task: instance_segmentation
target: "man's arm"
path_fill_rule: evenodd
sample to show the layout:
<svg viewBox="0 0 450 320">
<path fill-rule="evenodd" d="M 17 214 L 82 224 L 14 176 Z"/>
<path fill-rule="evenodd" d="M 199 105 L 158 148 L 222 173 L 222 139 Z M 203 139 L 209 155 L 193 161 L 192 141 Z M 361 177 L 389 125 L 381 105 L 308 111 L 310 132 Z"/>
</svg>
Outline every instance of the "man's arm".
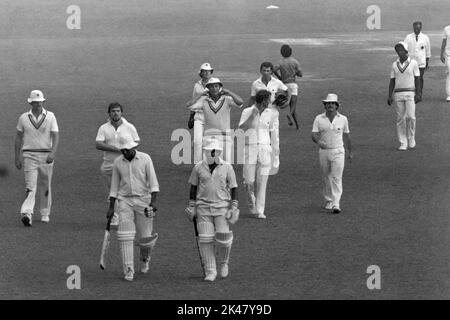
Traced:
<svg viewBox="0 0 450 320">
<path fill-rule="evenodd" d="M 442 41 L 441 50 L 441 54 L 440 56 L 441 62 L 445 64 L 446 63 L 445 58 L 445 49 L 447 44 L 447 40 L 445 37 Z"/>
<path fill-rule="evenodd" d="M 415 103 L 417 103 L 421 101 L 421 94 L 419 89 L 420 87 L 420 78 L 417 76 L 414 77 L 415 87 Z"/>
<path fill-rule="evenodd" d="M 344 147 L 347 151 L 347 159 L 351 162 L 353 157 L 352 150 L 351 142 L 350 138 L 350 134 L 344 132 L 343 135 Z"/>
<path fill-rule="evenodd" d="M 199 101 L 203 96 L 207 96 L 209 93 L 209 91 L 205 90 L 204 92 L 196 95 L 186 103 L 186 108 L 189 108 Z"/>
<path fill-rule="evenodd" d="M 258 110 L 257 109 L 253 109 L 250 114 L 245 121 L 242 121 L 242 120 L 249 112 L 249 110 L 248 109 L 244 109 L 242 113 L 240 122 L 239 123 L 239 128 L 241 128 L 243 130 L 247 130 L 250 123 L 251 123 L 258 112 Z"/>
<path fill-rule="evenodd" d="M 224 88 L 223 87 L 222 94 L 227 95 L 228 95 L 232 98 L 234 103 L 238 106 L 242 106 L 243 104 L 243 99 L 238 95 L 230 90 Z"/>
<path fill-rule="evenodd" d="M 157 209 L 157 194 L 159 191 L 159 185 L 153 163 L 150 157 L 151 156 L 148 156 L 148 160 L 146 164 L 146 172 L 147 184 L 150 188 L 151 196 L 151 201 L 149 205 L 156 211 Z"/>
<path fill-rule="evenodd" d="M 107 142 L 101 141 L 96 141 L 96 149 L 103 151 L 105 151 L 117 153 L 121 153 L 120 149 L 106 143 Z"/>
<path fill-rule="evenodd" d="M 321 149 L 326 149 L 326 145 L 321 141 L 321 136 L 319 132 L 312 132 L 311 138 L 314 143 L 318 144 Z"/>
<path fill-rule="evenodd" d="M 49 163 L 53 163 L 55 156 L 59 143 L 59 132 L 55 131 L 51 131 L 50 134 L 51 134 L 52 144 L 52 149 L 50 153 L 48 154 L 46 162 Z"/>
<path fill-rule="evenodd" d="M 388 95 L 387 104 L 390 106 L 392 104 L 393 100 L 393 94 L 395 86 L 395 78 L 391 78 L 390 80 L 389 87 L 389 91 Z M 417 84 L 416 87 L 417 89 Z"/>
<path fill-rule="evenodd" d="M 21 151 L 23 143 L 23 132 L 18 130 L 17 131 L 17 132 L 15 140 L 15 165 L 18 170 L 20 170 L 22 167 L 22 160 Z"/>
<path fill-rule="evenodd" d="M 429 38 L 427 35 L 426 40 L 426 68 L 427 70 L 429 66 L 429 62 L 431 55 L 431 47 Z"/>
</svg>

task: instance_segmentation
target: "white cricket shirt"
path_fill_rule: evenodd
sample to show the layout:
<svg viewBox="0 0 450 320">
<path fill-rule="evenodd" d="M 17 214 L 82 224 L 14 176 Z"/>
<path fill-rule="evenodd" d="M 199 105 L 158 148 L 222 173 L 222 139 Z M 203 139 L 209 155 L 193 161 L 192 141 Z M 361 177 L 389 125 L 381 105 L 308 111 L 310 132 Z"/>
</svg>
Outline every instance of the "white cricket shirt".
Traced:
<svg viewBox="0 0 450 320">
<path fill-rule="evenodd" d="M 271 79 L 266 86 L 262 80 L 262 77 L 261 77 L 253 82 L 251 88 L 251 95 L 252 97 L 256 96 L 256 93 L 261 90 L 266 90 L 270 92 L 271 94 L 271 101 L 270 99 L 271 104 L 270 107 L 274 107 L 272 104 L 275 99 L 275 95 L 279 89 L 280 90 L 287 91 L 288 89 L 286 85 L 281 81 L 272 76 L 271 75 Z"/>
<path fill-rule="evenodd" d="M 426 58 L 431 58 L 431 50 L 430 41 L 428 36 L 420 32 L 416 40 L 416 33 L 412 33 L 407 35 L 404 41 L 405 41 L 407 45 L 407 49 L 410 57 L 416 60 L 420 68 L 426 68 Z"/>
<path fill-rule="evenodd" d="M 36 119 L 31 110 L 22 114 L 19 118 L 16 129 L 23 133 L 23 144 L 22 151 L 51 151 L 52 147 L 52 143 L 51 132 L 58 132 L 59 130 L 54 113 L 43 108 L 41 113 Z"/>
<path fill-rule="evenodd" d="M 411 91 L 415 92 L 415 76 L 420 76 L 419 68 L 417 62 L 409 57 L 404 63 L 401 63 L 399 59 L 392 64 L 390 78 L 395 78 L 395 88 L 394 92 Z"/>
<path fill-rule="evenodd" d="M 324 113 L 317 115 L 314 121 L 313 125 L 312 132 L 316 132 L 320 133 L 320 141 L 326 145 L 326 149 L 332 149 L 339 148 L 344 146 L 343 137 L 343 133 L 349 133 L 348 118 L 338 112 L 331 123 L 325 112 Z"/>
<path fill-rule="evenodd" d="M 250 107 L 243 110 L 241 116 L 240 120 L 239 125 L 240 126 L 251 117 L 245 128 L 241 128 L 244 130 L 246 138 L 246 144 L 250 144 L 271 145 L 271 139 L 270 132 L 275 131 L 274 122 L 274 112 L 273 108 L 267 108 L 260 114 L 256 105 Z M 256 115 L 252 117 L 253 111 L 256 112 Z"/>
</svg>

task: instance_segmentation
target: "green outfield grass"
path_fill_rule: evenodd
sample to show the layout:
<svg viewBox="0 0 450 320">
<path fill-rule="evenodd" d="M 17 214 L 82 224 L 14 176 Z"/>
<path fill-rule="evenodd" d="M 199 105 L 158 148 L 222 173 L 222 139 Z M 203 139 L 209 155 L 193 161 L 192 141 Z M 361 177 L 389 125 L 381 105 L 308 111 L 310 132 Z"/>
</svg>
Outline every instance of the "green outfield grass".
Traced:
<svg viewBox="0 0 450 320">
<path fill-rule="evenodd" d="M 447 199 L 450 191 L 448 176 L 450 105 L 445 103 L 445 73 L 438 59 L 442 28 L 449 23 L 445 14 L 450 8 L 448 1 L 378 1 L 382 11 L 382 30 L 366 30 L 366 9 L 372 1 L 280 1 L 278 12 L 264 10 L 271 1 L 143 1 L 77 1 L 82 10 L 82 30 L 68 30 L 65 26 L 67 1 L 10 1 L 0 16 L 0 92 L 2 96 L 2 113 L 0 131 L 0 163 L 9 166 L 9 176 L 0 178 L 0 299 L 363 299 L 450 298 L 449 262 L 450 218 Z M 192 225 L 186 219 L 183 211 L 188 201 L 190 165 L 175 166 L 169 158 L 175 143 L 169 140 L 173 130 L 186 127 L 188 114 L 183 105 L 190 97 L 200 63 L 210 61 L 226 86 L 248 101 L 251 82 L 256 79 L 261 61 L 278 61 L 280 44 L 276 39 L 296 39 L 292 54 L 300 60 L 306 77 L 301 81 L 298 107 L 301 129 L 297 132 L 286 124 L 285 111 L 280 113 L 281 165 L 279 175 L 269 177 L 265 222 L 243 217 L 233 229 L 235 236 L 228 279 L 204 284 L 194 241 Z M 116 100 L 124 104 L 124 116 L 136 126 L 142 141 L 140 150 L 151 154 L 160 184 L 159 209 L 155 225 L 160 237 L 155 248 L 149 275 L 137 275 L 133 283 L 123 282 L 118 245 L 114 236 L 106 272 L 99 269 L 99 258 L 107 208 L 106 193 L 99 175 L 102 154 L 94 148 L 97 128 L 106 120 L 108 103 Z M 28 110 L 26 99 L 30 91 L 40 88 L 47 96 L 46 107 L 55 113 L 59 124 L 61 141 L 55 164 L 53 185 L 54 201 L 50 225 L 35 222 L 32 228 L 24 228 L 17 214 L 24 196 L 23 173 L 14 168 L 14 147 L 15 125 L 20 114 Z M 386 104 L 390 67 L 396 56 L 391 47 L 411 31 L 412 21 L 423 20 L 424 33 L 431 33 L 432 51 L 431 67 L 425 74 L 424 101 L 417 105 L 417 150 L 401 153 L 396 151 L 395 110 Z M 311 142 L 310 133 L 314 116 L 323 111 L 321 101 L 328 92 L 336 92 L 342 101 L 341 112 L 348 116 L 354 148 L 354 162 L 345 169 L 341 215 L 328 215 L 322 210 L 321 186 L 317 147 Z M 381 266 L 382 290 L 372 292 L 366 288 L 366 268 L 371 265 Z M 77 264 L 81 269 L 81 290 L 68 290 L 66 268 Z M 241 213 L 247 212 L 244 190 L 239 188 Z M 332 44 L 320 46 L 297 39 L 318 39 Z M 240 111 L 232 110 L 232 124 L 237 127 Z M 242 167 L 235 166 L 238 180 L 242 186 Z"/>
</svg>

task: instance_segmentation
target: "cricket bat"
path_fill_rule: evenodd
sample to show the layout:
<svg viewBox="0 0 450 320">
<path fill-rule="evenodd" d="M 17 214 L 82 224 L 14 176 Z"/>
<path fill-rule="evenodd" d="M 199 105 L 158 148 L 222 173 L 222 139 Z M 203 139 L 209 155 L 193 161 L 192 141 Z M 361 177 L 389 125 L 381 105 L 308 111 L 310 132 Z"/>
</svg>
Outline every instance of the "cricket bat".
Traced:
<svg viewBox="0 0 450 320">
<path fill-rule="evenodd" d="M 198 235 L 197 222 L 197 218 L 195 217 L 194 216 L 193 221 L 194 229 L 196 241 L 197 249 L 199 256 L 199 257 L 201 264 L 202 270 L 205 277 L 205 273 L 203 261 L 200 253 L 199 242 Z"/>
<path fill-rule="evenodd" d="M 110 242 L 110 228 L 112 217 L 115 215 L 110 215 L 112 216 L 108 219 L 107 223 L 103 240 L 101 253 L 100 260 L 100 268 L 103 270 L 105 270 L 106 264 L 106 256 L 109 248 Z"/>
</svg>

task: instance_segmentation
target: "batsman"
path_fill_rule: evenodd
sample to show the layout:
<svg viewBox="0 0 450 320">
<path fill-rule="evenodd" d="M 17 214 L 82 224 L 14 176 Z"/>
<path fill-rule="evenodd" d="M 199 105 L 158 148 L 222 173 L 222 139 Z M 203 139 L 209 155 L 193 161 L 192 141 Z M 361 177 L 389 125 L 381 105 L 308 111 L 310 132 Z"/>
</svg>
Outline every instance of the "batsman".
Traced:
<svg viewBox="0 0 450 320">
<path fill-rule="evenodd" d="M 125 280 L 132 281 L 134 277 L 134 243 L 137 232 L 137 243 L 140 249 L 141 272 L 146 274 L 149 270 L 149 265 L 152 251 L 158 237 L 158 233 L 153 233 L 153 219 L 157 209 L 156 200 L 159 190 L 159 186 L 151 157 L 147 154 L 136 150 L 137 143 L 129 138 L 121 139 L 119 148 L 122 154 L 114 161 L 110 193 L 110 206 L 107 215 L 108 220 L 114 213 L 115 202 L 118 201 L 119 217 L 119 223 L 117 237 L 119 242 Z"/>
<path fill-rule="evenodd" d="M 239 217 L 238 201 L 237 196 L 237 184 L 234 170 L 232 166 L 221 158 L 222 148 L 218 140 L 211 138 L 203 148 L 204 157 L 202 161 L 197 163 L 193 169 L 189 180 L 190 186 L 190 198 L 189 205 L 185 210 L 190 221 L 192 222 L 196 216 L 198 235 L 198 244 L 206 281 L 214 281 L 219 273 L 220 278 L 226 278 L 229 272 L 228 266 L 231 248 L 233 241 L 233 233 L 230 229 L 230 224 L 236 223 Z M 217 260 L 216 257 L 216 250 L 217 248 Z"/>
</svg>

